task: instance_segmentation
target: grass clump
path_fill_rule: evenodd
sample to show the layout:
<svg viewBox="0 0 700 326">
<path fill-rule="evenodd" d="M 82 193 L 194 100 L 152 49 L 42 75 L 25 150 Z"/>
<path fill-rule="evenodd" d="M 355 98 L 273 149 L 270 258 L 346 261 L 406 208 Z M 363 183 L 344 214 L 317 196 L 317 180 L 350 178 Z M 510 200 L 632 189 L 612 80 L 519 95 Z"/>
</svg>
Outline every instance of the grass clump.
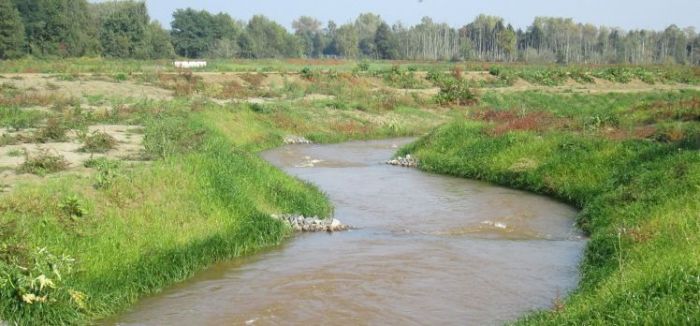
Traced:
<svg viewBox="0 0 700 326">
<path fill-rule="evenodd" d="M 51 153 L 47 150 L 44 149 L 35 154 L 31 155 L 25 151 L 25 162 L 18 168 L 18 172 L 34 174 L 43 176 L 44 175 L 61 171 L 67 169 L 68 163 L 63 156 Z"/>
</svg>

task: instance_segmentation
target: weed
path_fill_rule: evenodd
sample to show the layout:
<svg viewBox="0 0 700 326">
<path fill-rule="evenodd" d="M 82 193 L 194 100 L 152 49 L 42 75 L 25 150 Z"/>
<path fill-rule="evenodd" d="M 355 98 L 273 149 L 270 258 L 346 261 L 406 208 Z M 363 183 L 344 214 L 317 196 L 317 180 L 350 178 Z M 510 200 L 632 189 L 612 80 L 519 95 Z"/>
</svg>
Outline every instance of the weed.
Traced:
<svg viewBox="0 0 700 326">
<path fill-rule="evenodd" d="M 357 70 L 361 72 L 366 72 L 370 70 L 370 63 L 367 61 L 362 61 L 357 64 Z"/>
</svg>

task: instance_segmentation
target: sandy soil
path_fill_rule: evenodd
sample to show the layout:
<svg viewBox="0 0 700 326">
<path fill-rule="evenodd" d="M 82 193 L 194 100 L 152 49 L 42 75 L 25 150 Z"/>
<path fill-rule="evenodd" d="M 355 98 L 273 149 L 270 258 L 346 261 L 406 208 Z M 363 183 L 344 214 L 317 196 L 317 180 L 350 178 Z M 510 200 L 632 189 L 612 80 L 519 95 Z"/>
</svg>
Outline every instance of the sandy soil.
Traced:
<svg viewBox="0 0 700 326">
<path fill-rule="evenodd" d="M 89 96 L 122 97 L 144 98 L 158 100 L 165 100 L 173 98 L 172 91 L 153 86 L 139 84 L 132 81 L 126 81 L 116 82 L 95 79 L 91 76 L 85 75 L 81 75 L 78 79 L 71 81 L 59 80 L 55 76 L 47 74 L 4 74 L 4 78 L 1 82 L 11 84 L 20 89 L 24 89 L 33 92 L 49 95 L 57 94 L 66 97 L 74 97 L 79 98 Z"/>
<path fill-rule="evenodd" d="M 143 135 L 140 131 L 138 126 L 118 125 L 95 125 L 88 128 L 89 133 L 97 131 L 108 133 L 118 141 L 115 148 L 105 153 L 85 153 L 80 151 L 83 145 L 75 132 L 69 132 L 69 139 L 65 142 L 39 143 L 27 143 L 4 146 L 0 146 L 0 191 L 6 191 L 19 182 L 40 179 L 38 176 L 26 174 L 17 174 L 16 170 L 25 160 L 25 151 L 31 156 L 46 150 L 51 154 L 63 156 L 69 164 L 69 172 L 82 174 L 92 171 L 83 167 L 83 163 L 91 158 L 104 157 L 126 161 L 132 161 L 138 159 L 143 150 Z M 0 134 L 17 134 L 5 129 L 0 129 Z M 30 134 L 32 130 L 22 130 L 23 134 Z"/>
</svg>

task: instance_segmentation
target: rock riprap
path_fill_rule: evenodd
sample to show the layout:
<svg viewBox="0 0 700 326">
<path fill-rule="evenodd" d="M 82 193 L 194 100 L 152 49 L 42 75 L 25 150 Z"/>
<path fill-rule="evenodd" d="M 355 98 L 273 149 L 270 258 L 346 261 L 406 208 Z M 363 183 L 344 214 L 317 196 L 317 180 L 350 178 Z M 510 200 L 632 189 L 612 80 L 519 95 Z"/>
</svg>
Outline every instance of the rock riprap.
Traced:
<svg viewBox="0 0 700 326">
<path fill-rule="evenodd" d="M 385 162 L 386 164 L 405 167 L 417 167 L 418 165 L 418 160 L 413 157 L 409 154 L 408 154 L 404 157 L 400 156 Z"/>
<path fill-rule="evenodd" d="M 312 142 L 304 137 L 300 136 L 290 135 L 286 135 L 283 140 L 284 144 L 292 145 L 295 144 L 312 144 Z"/>
<path fill-rule="evenodd" d="M 280 220 L 287 224 L 296 232 L 332 232 L 345 231 L 350 229 L 350 226 L 344 224 L 335 218 L 329 219 L 321 219 L 317 217 L 305 217 L 301 215 L 270 215 L 275 219 Z"/>
</svg>

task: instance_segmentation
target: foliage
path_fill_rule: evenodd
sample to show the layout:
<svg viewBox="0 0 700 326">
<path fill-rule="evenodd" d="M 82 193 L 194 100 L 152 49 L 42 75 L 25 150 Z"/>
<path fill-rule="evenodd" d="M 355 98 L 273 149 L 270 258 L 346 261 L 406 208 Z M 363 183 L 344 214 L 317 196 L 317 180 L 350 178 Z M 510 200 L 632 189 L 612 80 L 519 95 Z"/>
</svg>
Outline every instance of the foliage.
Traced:
<svg viewBox="0 0 700 326">
<path fill-rule="evenodd" d="M 0 260 L 0 315 L 11 322 L 28 321 L 32 323 L 43 324 L 64 323 L 76 317 L 79 312 L 87 308 L 87 298 L 85 294 L 68 286 L 66 280 L 72 276 L 75 259 L 65 255 L 58 256 L 51 253 L 45 248 L 40 248 L 31 252 L 25 260 L 12 259 L 8 260 Z"/>
<path fill-rule="evenodd" d="M 64 57 L 89 55 L 98 53 L 99 44 L 97 40 L 98 29 L 91 17 L 87 0 L 14 0 L 16 6 L 22 16 L 25 27 L 28 54 L 36 56 L 59 56 Z"/>
<path fill-rule="evenodd" d="M 145 47 L 146 33 L 149 19 L 145 3 L 122 2 L 117 5 L 115 2 L 115 8 L 107 16 L 103 18 L 100 37 L 103 54 L 109 57 L 125 58 L 130 57 L 138 57 L 145 58 L 146 54 L 136 54 Z"/>
<path fill-rule="evenodd" d="M 19 13 L 11 0 L 0 0 L 0 60 L 11 59 L 19 57 L 23 54 L 24 42 L 24 25 Z"/>
<path fill-rule="evenodd" d="M 399 49 L 398 40 L 392 32 L 390 28 L 386 23 L 382 22 L 377 28 L 375 35 L 374 42 L 376 45 L 377 54 L 380 59 L 399 59 L 398 47 Z"/>
</svg>

